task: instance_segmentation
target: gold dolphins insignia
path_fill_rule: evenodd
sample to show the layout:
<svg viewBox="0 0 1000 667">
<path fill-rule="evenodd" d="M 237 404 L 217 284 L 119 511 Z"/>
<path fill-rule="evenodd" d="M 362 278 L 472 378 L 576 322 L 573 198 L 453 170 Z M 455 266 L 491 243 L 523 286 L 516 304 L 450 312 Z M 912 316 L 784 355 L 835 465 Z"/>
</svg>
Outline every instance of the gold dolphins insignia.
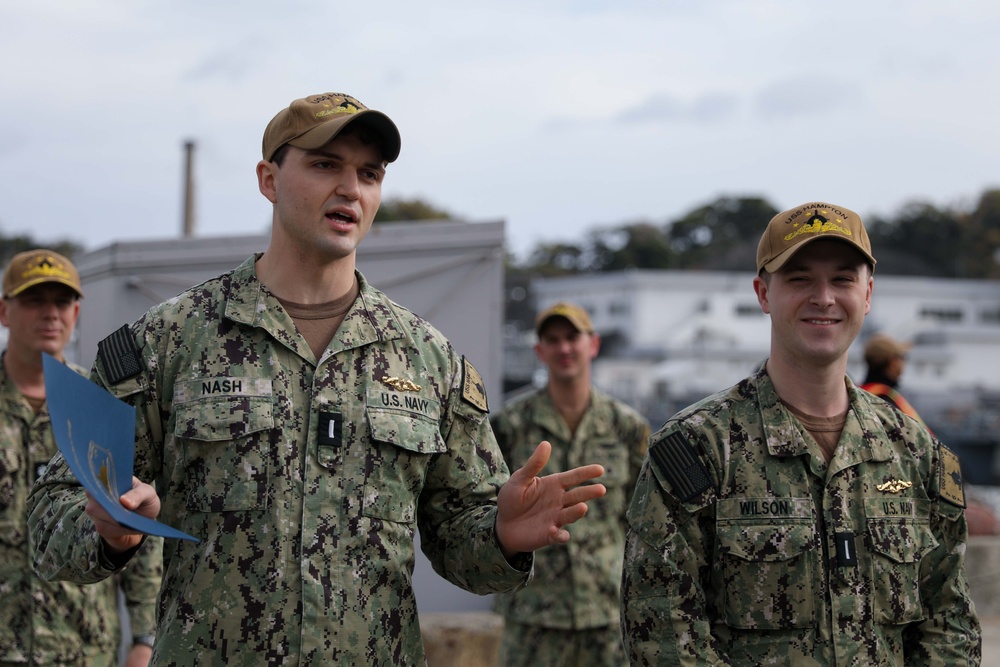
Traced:
<svg viewBox="0 0 1000 667">
<path fill-rule="evenodd" d="M 411 381 L 397 377 L 389 377 L 384 379 L 383 378 L 383 383 L 393 388 L 398 391 L 408 391 L 417 392 L 421 390 L 421 387 Z"/>
<path fill-rule="evenodd" d="M 890 480 L 876 486 L 877 490 L 890 493 L 898 493 L 912 486 L 912 482 L 899 480 Z"/>
</svg>

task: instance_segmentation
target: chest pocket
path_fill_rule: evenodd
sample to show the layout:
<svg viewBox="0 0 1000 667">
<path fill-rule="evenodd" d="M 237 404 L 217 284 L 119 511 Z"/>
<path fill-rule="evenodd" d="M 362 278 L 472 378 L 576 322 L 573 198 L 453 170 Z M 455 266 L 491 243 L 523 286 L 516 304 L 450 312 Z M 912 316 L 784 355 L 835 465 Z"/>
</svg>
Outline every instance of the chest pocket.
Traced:
<svg viewBox="0 0 1000 667">
<path fill-rule="evenodd" d="M 428 466 L 433 456 L 447 451 L 447 447 L 440 434 L 438 421 L 432 415 L 377 408 L 368 406 L 367 419 L 373 445 L 368 451 L 362 511 L 365 516 L 409 524 L 415 520 L 417 500 L 423 488 Z"/>
<path fill-rule="evenodd" d="M 744 629 L 772 630 L 806 627 L 814 621 L 818 557 L 816 529 L 811 522 L 757 523 L 738 521 L 718 525 L 718 547 L 722 561 L 721 571 L 725 622 L 732 627 Z"/>
<path fill-rule="evenodd" d="M 174 436 L 180 441 L 184 453 L 185 475 L 190 486 L 186 506 L 191 511 L 215 512 L 264 509 L 267 503 L 268 469 L 266 453 L 270 447 L 266 433 L 274 427 L 272 398 L 267 391 L 265 395 L 238 395 L 230 394 L 199 397 L 179 404 L 175 401 L 175 419 Z"/>
<path fill-rule="evenodd" d="M 584 459 L 571 461 L 569 467 L 594 463 L 602 464 L 605 473 L 598 479 L 588 483 L 601 483 L 607 488 L 605 496 L 588 504 L 588 524 L 611 518 L 620 520 L 626 510 L 626 497 L 633 489 L 628 488 L 629 476 L 629 451 L 627 445 L 612 433 L 598 435 L 587 447 Z M 538 443 L 537 439 L 530 442 L 532 452 Z M 581 525 L 577 530 L 585 527 Z"/>
<path fill-rule="evenodd" d="M 873 610 L 876 621 L 883 624 L 904 624 L 922 620 L 923 616 L 920 594 L 920 561 L 938 546 L 927 519 L 905 519 L 869 518 L 866 523 L 872 553 L 871 570 L 873 597 Z"/>
</svg>

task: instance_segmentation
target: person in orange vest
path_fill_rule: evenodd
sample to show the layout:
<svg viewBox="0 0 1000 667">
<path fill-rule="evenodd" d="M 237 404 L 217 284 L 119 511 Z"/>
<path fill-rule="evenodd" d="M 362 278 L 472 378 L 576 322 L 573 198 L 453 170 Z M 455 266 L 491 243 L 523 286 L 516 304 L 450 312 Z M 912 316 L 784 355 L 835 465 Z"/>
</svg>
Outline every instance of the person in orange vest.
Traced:
<svg viewBox="0 0 1000 667">
<path fill-rule="evenodd" d="M 898 390 L 897 387 L 905 367 L 907 355 L 913 344 L 899 341 L 883 333 L 877 333 L 869 337 L 865 345 L 864 356 L 867 367 L 867 373 L 864 383 L 859 387 L 876 395 L 896 406 L 899 410 L 915 419 L 927 427 L 915 408 L 908 402 Z"/>
</svg>

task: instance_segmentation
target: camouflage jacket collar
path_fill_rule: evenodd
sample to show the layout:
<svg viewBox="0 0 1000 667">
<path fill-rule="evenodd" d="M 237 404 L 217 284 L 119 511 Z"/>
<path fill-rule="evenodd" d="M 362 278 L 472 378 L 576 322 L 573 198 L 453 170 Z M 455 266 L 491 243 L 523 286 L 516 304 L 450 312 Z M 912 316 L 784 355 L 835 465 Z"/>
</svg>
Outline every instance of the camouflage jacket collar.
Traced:
<svg viewBox="0 0 1000 667">
<path fill-rule="evenodd" d="M 864 461 L 886 461 L 892 458 L 892 450 L 887 444 L 890 440 L 886 434 L 884 426 L 864 394 L 859 391 L 851 379 L 845 376 L 850 406 L 845 425 L 833 459 L 830 463 L 831 473 Z M 768 450 L 771 455 L 781 457 L 801 455 L 811 451 L 800 429 L 799 422 L 780 401 L 766 371 L 762 368 L 748 379 L 755 391 Z"/>
<path fill-rule="evenodd" d="M 290 317 L 278 301 L 256 277 L 255 263 L 261 254 L 257 254 L 248 258 L 232 272 L 231 289 L 228 294 L 225 306 L 225 317 L 244 325 L 264 328 L 278 340 L 287 340 L 289 331 L 295 332 L 295 326 Z M 384 341 L 402 338 L 403 329 L 398 320 L 398 310 L 385 294 L 370 284 L 359 271 L 355 271 L 359 284 L 359 296 L 347 314 L 329 347 L 335 352 L 358 347 L 378 341 Z"/>
<path fill-rule="evenodd" d="M 591 392 L 590 403 L 577 429 L 575 436 L 583 441 L 598 436 L 605 436 L 611 434 L 614 414 L 611 397 L 592 387 Z M 545 387 L 537 391 L 536 400 L 528 402 L 530 412 L 528 419 L 550 433 L 556 434 L 566 442 L 571 442 L 575 435 L 570 433 L 568 426 L 559 413 Z"/>
</svg>

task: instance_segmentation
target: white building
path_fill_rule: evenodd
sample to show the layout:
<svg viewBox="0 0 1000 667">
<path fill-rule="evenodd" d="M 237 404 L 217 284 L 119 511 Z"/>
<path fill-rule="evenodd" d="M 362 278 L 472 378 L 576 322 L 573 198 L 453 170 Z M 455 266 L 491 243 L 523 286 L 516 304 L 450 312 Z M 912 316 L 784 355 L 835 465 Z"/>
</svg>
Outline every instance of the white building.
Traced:
<svg viewBox="0 0 1000 667">
<path fill-rule="evenodd" d="M 752 287 L 753 273 L 656 270 L 631 271 L 536 279 L 531 285 L 538 310 L 560 300 L 572 301 L 586 308 L 603 340 L 602 351 L 594 366 L 594 383 L 644 412 L 656 426 L 682 406 L 729 386 L 752 372 L 769 354 L 770 318 L 762 313 Z M 848 372 L 858 383 L 864 379 L 863 346 L 867 336 L 880 330 L 901 340 L 913 342 L 901 388 L 939 435 L 951 437 L 957 447 L 961 441 L 990 442 L 991 450 L 979 449 L 966 457 L 988 457 L 982 462 L 1000 475 L 1000 412 L 1000 282 L 878 275 L 876 271 L 872 305 L 861 335 L 850 351 Z"/>
</svg>

